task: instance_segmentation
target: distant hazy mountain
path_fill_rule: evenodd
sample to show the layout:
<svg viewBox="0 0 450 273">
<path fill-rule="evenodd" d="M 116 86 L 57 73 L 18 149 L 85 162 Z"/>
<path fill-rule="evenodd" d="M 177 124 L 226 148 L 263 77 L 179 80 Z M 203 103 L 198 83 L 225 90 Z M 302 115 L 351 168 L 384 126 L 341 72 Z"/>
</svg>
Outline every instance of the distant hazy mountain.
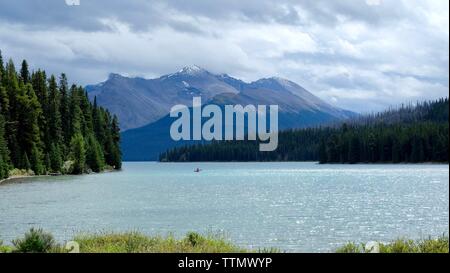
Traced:
<svg viewBox="0 0 450 273">
<path fill-rule="evenodd" d="M 172 106 L 179 104 L 192 105 L 192 97 L 201 96 L 204 103 L 215 103 L 220 105 L 231 104 L 240 104 L 244 105 L 253 104 L 278 104 L 280 112 L 292 116 L 294 120 L 288 123 L 285 127 L 297 127 L 305 125 L 311 125 L 330 120 L 348 118 L 352 113 L 329 105 L 295 83 L 287 80 L 278 78 L 262 79 L 249 84 L 226 75 L 215 75 L 197 66 L 184 67 L 178 72 L 155 79 L 129 78 L 116 74 L 111 74 L 105 82 L 95 85 L 86 86 L 90 99 L 97 97 L 97 102 L 119 117 L 122 131 L 141 127 L 152 123 L 167 115 Z M 303 113 L 305 117 L 299 117 L 299 120 L 295 120 L 298 113 Z M 316 115 L 321 117 L 317 120 Z"/>
<path fill-rule="evenodd" d="M 197 66 L 184 67 L 178 72 L 155 79 L 129 78 L 116 74 L 111 74 L 106 82 L 95 85 L 86 86 L 90 99 L 97 97 L 97 102 L 119 117 L 122 131 L 122 147 L 124 160 L 157 160 L 158 154 L 173 146 L 183 145 L 187 142 L 175 142 L 170 139 L 169 128 L 174 119 L 170 118 L 169 111 L 175 104 L 183 104 L 192 107 L 192 98 L 201 96 L 203 104 L 232 105 L 279 105 L 279 129 L 296 128 L 302 128 L 346 119 L 356 115 L 352 112 L 334 107 L 315 96 L 294 82 L 285 79 L 275 78 L 261 79 L 251 83 L 247 83 L 224 74 L 220 75 L 213 74 Z"/>
<path fill-rule="evenodd" d="M 176 73 L 166 75 L 156 79 L 128 78 L 115 74 L 111 74 L 107 81 L 96 85 L 87 86 L 90 98 L 97 97 L 97 102 L 118 116 L 121 124 L 122 134 L 122 147 L 124 160 L 157 160 L 159 154 L 170 147 L 188 144 L 193 142 L 175 142 L 171 140 L 169 133 L 170 126 L 174 119 L 170 118 L 169 111 L 176 104 L 192 105 L 192 98 L 202 96 L 202 103 L 215 104 L 222 106 L 231 104 L 252 105 L 279 105 L 279 129 L 296 128 L 302 128 L 346 119 L 355 116 L 354 113 L 331 106 L 315 96 L 294 82 L 285 79 L 277 78 L 262 79 L 251 83 L 247 83 L 224 74 L 220 75 L 213 74 L 197 66 L 191 66 L 184 68 Z"/>
</svg>

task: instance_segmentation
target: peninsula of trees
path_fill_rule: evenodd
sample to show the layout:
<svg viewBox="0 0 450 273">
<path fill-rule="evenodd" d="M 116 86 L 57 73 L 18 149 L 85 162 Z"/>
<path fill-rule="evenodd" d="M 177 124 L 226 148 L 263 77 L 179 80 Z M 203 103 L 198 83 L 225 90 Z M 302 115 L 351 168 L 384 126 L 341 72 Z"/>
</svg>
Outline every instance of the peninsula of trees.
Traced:
<svg viewBox="0 0 450 273">
<path fill-rule="evenodd" d="M 22 62 L 20 71 L 16 71 L 13 61 L 4 62 L 0 51 L 0 179 L 7 178 L 12 170 L 16 169 L 31 172 L 36 175 L 51 174 L 79 174 L 92 171 L 99 172 L 109 165 L 115 169 L 121 169 L 121 153 L 119 143 L 120 137 L 117 117 L 113 116 L 106 110 L 89 101 L 85 90 L 81 87 L 73 84 L 69 87 L 66 75 L 62 74 L 57 78 L 52 75 L 47 77 L 46 72 L 42 70 L 30 72 L 26 60 Z"/>
<path fill-rule="evenodd" d="M 323 163 L 409 163 L 432 162 L 448 162 L 449 142 L 449 102 L 447 97 L 436 101 L 419 103 L 415 105 L 406 105 L 377 114 L 362 116 L 342 123 L 329 126 L 279 132 L 279 145 L 277 150 L 273 152 L 260 152 L 258 142 L 254 141 L 239 141 L 215 142 L 175 148 L 160 155 L 160 161 L 178 162 L 203 161 L 316 161 Z"/>
</svg>

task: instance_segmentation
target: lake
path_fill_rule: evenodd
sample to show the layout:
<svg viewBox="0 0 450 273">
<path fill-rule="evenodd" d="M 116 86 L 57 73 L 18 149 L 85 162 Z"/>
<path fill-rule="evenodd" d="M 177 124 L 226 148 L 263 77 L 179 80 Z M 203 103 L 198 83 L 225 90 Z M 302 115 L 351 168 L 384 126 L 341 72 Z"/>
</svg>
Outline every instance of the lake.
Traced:
<svg viewBox="0 0 450 273">
<path fill-rule="evenodd" d="M 122 231 L 136 230 L 151 235 L 166 235 L 170 233 L 180 237 L 189 231 L 221 233 L 240 246 L 255 249 L 262 247 L 276 247 L 289 252 L 330 252 L 348 241 L 365 242 L 373 240 L 386 241 L 400 237 L 419 238 L 442 235 L 449 232 L 449 165 L 320 165 L 313 163 L 148 163 L 124 163 L 124 171 L 91 175 L 30 178 L 0 185 L 0 237 L 5 243 L 21 235 L 31 227 L 41 227 L 53 233 L 59 241 L 69 240 L 79 232 Z M 199 174 L 193 171 L 198 167 L 203 170 Z"/>
</svg>

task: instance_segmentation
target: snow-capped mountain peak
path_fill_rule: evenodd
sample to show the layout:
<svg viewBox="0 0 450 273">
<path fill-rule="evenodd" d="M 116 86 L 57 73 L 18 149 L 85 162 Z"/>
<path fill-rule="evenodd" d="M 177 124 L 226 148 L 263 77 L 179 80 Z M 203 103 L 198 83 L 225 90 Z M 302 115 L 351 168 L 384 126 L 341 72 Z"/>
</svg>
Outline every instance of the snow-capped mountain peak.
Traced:
<svg viewBox="0 0 450 273">
<path fill-rule="evenodd" d="M 206 70 L 196 65 L 190 65 L 192 66 L 187 66 L 180 70 L 178 73 L 182 74 L 195 75 L 206 72 Z"/>
</svg>

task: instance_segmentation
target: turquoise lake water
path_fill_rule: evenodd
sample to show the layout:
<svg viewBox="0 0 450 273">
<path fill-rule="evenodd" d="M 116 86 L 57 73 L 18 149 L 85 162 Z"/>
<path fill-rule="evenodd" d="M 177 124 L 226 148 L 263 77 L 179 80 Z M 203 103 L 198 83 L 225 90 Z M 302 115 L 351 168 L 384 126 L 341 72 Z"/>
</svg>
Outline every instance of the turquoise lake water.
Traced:
<svg viewBox="0 0 450 273">
<path fill-rule="evenodd" d="M 430 236 L 438 236 L 449 232 L 449 165 L 320 165 L 313 163 L 149 163 L 124 163 L 124 171 L 94 175 L 32 178 L 0 185 L 0 239 L 7 242 L 21 235 L 31 227 L 41 227 L 53 233 L 59 241 L 70 240 L 76 234 L 85 232 L 137 230 L 152 235 L 166 235 L 170 233 L 180 237 L 189 231 L 221 233 L 237 244 L 247 248 L 276 247 L 289 252 L 330 252 L 348 241 L 365 242 L 373 240 L 386 241 L 399 237 L 421 238 Z M 193 171 L 197 167 L 204 170 L 198 174 Z"/>
</svg>

